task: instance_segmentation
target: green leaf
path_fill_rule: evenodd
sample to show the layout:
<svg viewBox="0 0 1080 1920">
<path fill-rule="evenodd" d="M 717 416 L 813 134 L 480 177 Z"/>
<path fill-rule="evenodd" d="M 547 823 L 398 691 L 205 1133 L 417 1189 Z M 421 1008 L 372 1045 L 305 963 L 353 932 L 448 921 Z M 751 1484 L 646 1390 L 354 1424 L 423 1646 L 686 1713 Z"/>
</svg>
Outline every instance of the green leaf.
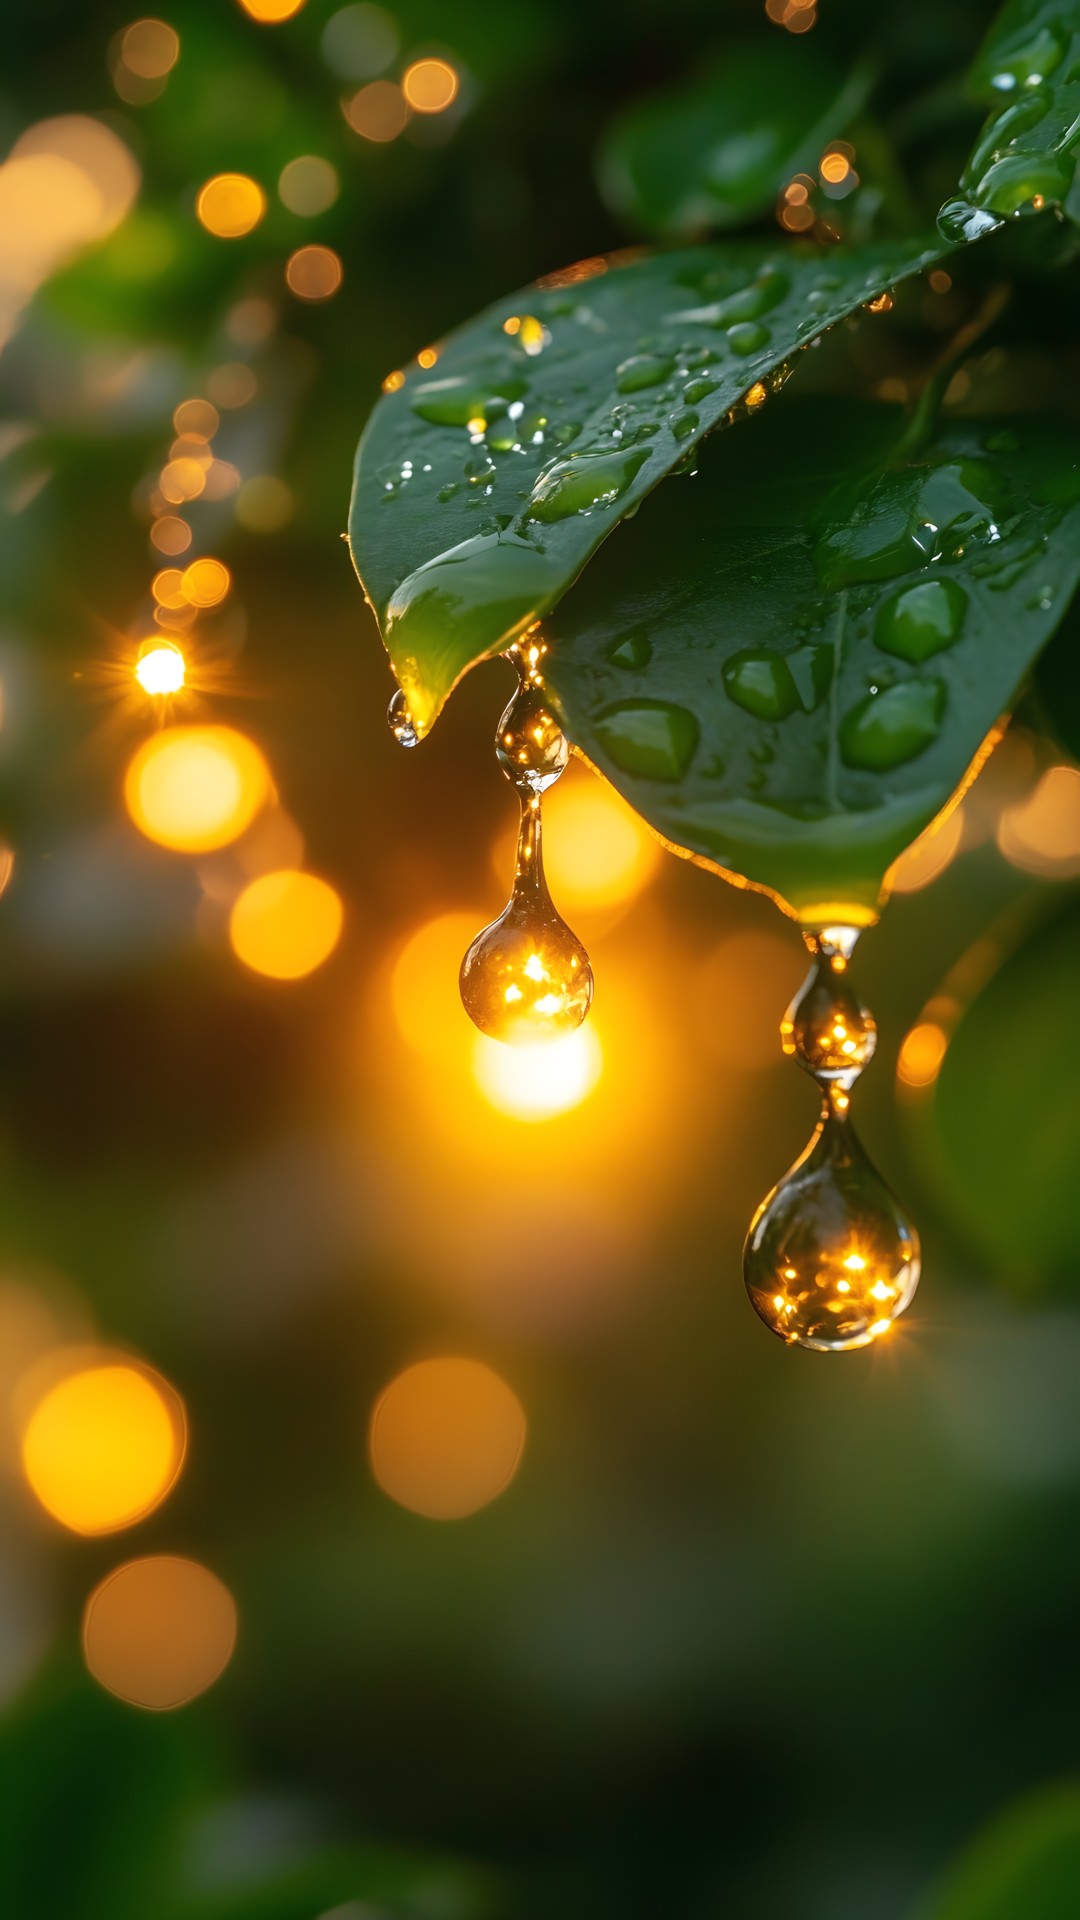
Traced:
<svg viewBox="0 0 1080 1920">
<path fill-rule="evenodd" d="M 1034 676 L 1031 723 L 1049 734 L 1073 759 L 1080 760 L 1080 608 L 1075 601 L 1069 613 L 1040 659 Z"/>
<path fill-rule="evenodd" d="M 807 38 L 789 38 L 732 47 L 697 84 L 637 102 L 614 121 L 597 161 L 601 187 L 610 205 L 631 224 L 660 235 L 685 237 L 738 224 L 769 208 L 780 188 L 798 171 L 815 165 L 827 140 L 842 135 L 867 98 L 871 76 L 865 67 L 843 80 Z"/>
<path fill-rule="evenodd" d="M 452 335 L 431 367 L 415 366 L 375 407 L 358 450 L 350 523 L 353 556 L 419 735 L 427 732 L 456 681 L 473 662 L 505 647 L 535 619 L 552 608 L 614 526 L 751 392 L 762 397 L 781 383 L 798 348 L 895 282 L 941 258 L 941 249 L 912 242 L 826 255 L 783 241 L 772 247 L 727 245 L 640 259 L 612 270 L 597 260 L 502 301 Z"/>
<path fill-rule="evenodd" d="M 902 428 L 896 409 L 810 398 L 787 399 L 751 431 L 722 436 L 707 452 L 698 474 L 665 487 L 638 522 L 617 533 L 544 628 L 551 650 L 544 674 L 569 736 L 660 833 L 677 847 L 776 895 L 807 919 L 839 905 L 872 919 L 886 868 L 949 799 L 1064 611 L 1080 570 L 1080 434 L 1027 420 L 1005 428 L 965 421 L 945 426 L 934 443 L 898 466 L 889 462 Z"/>
<path fill-rule="evenodd" d="M 81 1920 L 136 1920 L 166 1907 L 163 1891 L 173 1876 L 183 1825 L 199 1807 L 216 1772 L 199 1728 L 175 1715 L 141 1715 L 98 1692 L 86 1678 L 63 1670 L 48 1671 L 0 1724 L 0 1766 L 6 1787 L 0 1798 L 0 1909 L 5 1915 L 78 1914 Z"/>
<path fill-rule="evenodd" d="M 1080 133 L 1080 5 L 1077 0 L 1009 0 L 993 25 L 974 63 L 969 83 L 976 99 L 992 108 L 961 180 L 960 197 L 946 203 L 939 216 L 939 228 L 949 240 L 971 239 L 991 230 L 1007 217 L 1037 212 L 1047 205 L 1064 205 L 1074 218 L 1080 218 L 1080 201 L 1074 181 Z"/>
<path fill-rule="evenodd" d="M 1043 1788 L 1010 1807 L 985 1829 L 948 1875 L 938 1893 L 918 1909 L 916 1920 L 1021 1920 L 1074 1920 L 1080 1909 L 1080 1783 L 1069 1781 Z"/>
<path fill-rule="evenodd" d="M 1022 1285 L 1039 1285 L 1075 1274 L 1076 1212 L 1073 1179 L 1080 1157 L 1080 1109 L 1076 1096 L 1075 1064 L 1065 1040 L 1075 1025 L 1076 987 L 1080 972 L 1080 909 L 1074 897 L 1057 919 L 1041 926 L 1002 961 L 963 1011 L 952 1033 L 928 1108 L 920 1102 L 917 1147 L 944 1212 L 997 1272 Z M 956 970 L 959 992 L 966 977 L 984 978 L 1009 936 L 991 936 Z M 1002 1089 L 1022 1088 L 1022 1124 L 1013 1127 L 1003 1121 Z M 950 981 L 943 994 L 954 998 Z"/>
</svg>

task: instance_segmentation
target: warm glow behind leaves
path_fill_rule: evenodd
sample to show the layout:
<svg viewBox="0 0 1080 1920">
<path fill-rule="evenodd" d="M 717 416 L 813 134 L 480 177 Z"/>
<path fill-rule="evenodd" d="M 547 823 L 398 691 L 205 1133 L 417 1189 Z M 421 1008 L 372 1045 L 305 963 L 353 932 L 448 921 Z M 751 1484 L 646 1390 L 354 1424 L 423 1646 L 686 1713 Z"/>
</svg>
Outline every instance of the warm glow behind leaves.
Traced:
<svg viewBox="0 0 1080 1920">
<path fill-rule="evenodd" d="M 444 1520 L 466 1517 L 488 1504 L 504 1491 L 518 1470 L 526 1436 L 526 1418 L 521 1403 L 506 1382 L 488 1366 L 469 1359 L 445 1358 L 423 1361 L 405 1370 L 383 1391 L 373 1412 L 370 1430 L 370 1453 L 374 1476 L 382 1490 L 401 1505 L 425 1517 Z"/>
<path fill-rule="evenodd" d="M 391 1003 L 397 1027 L 405 1041 L 420 1054 L 456 1063 L 458 1071 L 465 1071 L 473 1030 L 462 1007 L 458 987 L 458 972 L 464 954 L 485 916 L 479 911 L 440 914 L 416 930 L 403 947 L 395 963 L 390 988 Z"/>
<path fill-rule="evenodd" d="M 133 822 L 149 839 L 179 852 L 204 852 L 225 846 L 240 836 L 271 795 L 272 787 L 268 766 L 257 746 L 230 727 L 191 727 L 167 728 L 143 744 L 130 763 L 125 782 L 125 802 Z"/>
<path fill-rule="evenodd" d="M 185 1446 L 185 1425 L 181 1403 L 164 1382 L 150 1370 L 127 1362 L 77 1367 L 64 1375 L 40 1397 L 25 1423 L 22 1436 L 22 1462 L 27 1481 L 43 1507 L 66 1527 L 83 1534 L 104 1533 L 132 1524 L 154 1509 L 171 1489 L 181 1468 Z"/>
<path fill-rule="evenodd" d="M 205 1567 L 184 1558 L 162 1555 L 128 1562 L 106 1577 L 90 1595 L 83 1617 L 82 1642 L 87 1668 L 100 1685 L 128 1703 L 158 1711 L 179 1707 L 208 1689 L 226 1668 L 235 1646 L 237 1627 L 236 1603 L 223 1583 Z"/>
<path fill-rule="evenodd" d="M 179 691 L 184 685 L 186 669 L 183 655 L 177 647 L 169 642 L 149 646 L 142 651 L 135 667 L 135 676 L 144 691 L 151 696 L 164 697 Z"/>
<path fill-rule="evenodd" d="M 561 1039 L 534 1046 L 509 1046 L 478 1033 L 473 1044 L 473 1071 L 477 1086 L 489 1103 L 509 1118 L 525 1122 L 536 1122 L 554 1118 L 580 1105 L 598 1084 L 603 1066 L 603 1052 L 594 1022 L 589 1021 Z"/>
<path fill-rule="evenodd" d="M 960 849 L 964 828 L 963 811 L 956 806 L 941 822 L 935 822 L 918 837 L 893 864 L 886 877 L 886 886 L 896 893 L 908 893 L 921 890 L 944 872 Z"/>
<path fill-rule="evenodd" d="M 997 838 L 1000 851 L 1015 866 L 1049 877 L 1067 877 L 1080 871 L 1080 770 L 1064 764 L 1048 768 L 1029 797 L 1004 811 L 998 827 Z"/>
</svg>

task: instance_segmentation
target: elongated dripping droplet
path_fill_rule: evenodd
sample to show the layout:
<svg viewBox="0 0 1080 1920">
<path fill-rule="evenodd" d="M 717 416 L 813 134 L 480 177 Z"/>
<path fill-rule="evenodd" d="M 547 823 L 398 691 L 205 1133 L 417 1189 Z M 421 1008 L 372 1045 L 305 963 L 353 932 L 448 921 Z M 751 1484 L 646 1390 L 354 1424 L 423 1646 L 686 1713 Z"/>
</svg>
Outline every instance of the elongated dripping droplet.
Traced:
<svg viewBox="0 0 1080 1920">
<path fill-rule="evenodd" d="M 519 795 L 521 810 L 513 891 L 502 915 L 478 934 L 466 953 L 460 971 L 460 992 L 467 1013 L 481 1031 L 507 1044 L 527 1046 L 558 1039 L 575 1030 L 588 1013 L 593 991 L 593 973 L 585 949 L 555 909 L 546 885 L 542 858 L 541 795 L 564 772 L 570 746 L 549 709 L 537 668 L 541 649 L 527 640 L 512 652 L 521 676 L 520 687 L 502 715 L 496 735 L 496 752 L 501 768 Z"/>
<path fill-rule="evenodd" d="M 404 691 L 398 688 L 393 695 L 388 706 L 387 721 L 394 738 L 399 745 L 405 748 L 414 748 L 419 742 L 419 734 L 410 715 Z"/>
<path fill-rule="evenodd" d="M 780 1025 L 783 1048 L 816 1080 L 824 1097 L 817 1129 L 802 1156 L 766 1198 L 751 1223 L 744 1250 L 744 1280 L 753 1306 L 769 1328 L 787 1343 L 832 1353 L 869 1345 L 886 1333 L 913 1297 L 920 1275 L 919 1238 L 897 1201 L 864 1152 L 849 1117 L 851 1088 L 875 1051 L 877 1025 L 844 978 L 857 935 L 849 928 L 831 928 L 804 936 L 814 961 L 811 973 Z"/>
</svg>

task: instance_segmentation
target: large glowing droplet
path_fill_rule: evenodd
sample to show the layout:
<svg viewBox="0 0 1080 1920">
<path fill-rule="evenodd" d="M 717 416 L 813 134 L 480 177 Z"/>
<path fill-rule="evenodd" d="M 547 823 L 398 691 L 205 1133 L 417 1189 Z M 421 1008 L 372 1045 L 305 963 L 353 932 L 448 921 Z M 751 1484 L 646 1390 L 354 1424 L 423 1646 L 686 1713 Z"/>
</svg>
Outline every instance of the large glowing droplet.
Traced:
<svg viewBox="0 0 1080 1920">
<path fill-rule="evenodd" d="M 751 1226 L 744 1257 L 746 1286 L 753 1305 L 766 1324 L 785 1341 L 820 1351 L 841 1351 L 865 1345 L 884 1334 L 912 1299 L 920 1272 L 918 1237 L 885 1184 L 866 1157 L 848 1120 L 826 1107 L 808 1150 L 762 1204 Z"/>
<path fill-rule="evenodd" d="M 514 883 L 510 900 L 499 918 L 479 933 L 465 954 L 460 975 L 461 1000 L 474 1024 L 489 1037 L 514 1045 L 529 1046 L 572 1034 L 587 1014 L 593 994 L 593 975 L 586 950 L 553 906 L 544 876 L 541 833 L 541 795 L 563 772 L 569 756 L 569 745 L 547 705 L 536 667 L 541 649 L 532 645 L 525 654 L 516 653 L 522 684 L 502 715 L 496 737 L 496 754 L 503 771 L 519 793 L 521 812 Z"/>
<path fill-rule="evenodd" d="M 812 972 L 781 1023 L 782 1045 L 815 1080 L 825 1096 L 819 1124 L 805 1152 L 763 1202 L 752 1221 L 744 1251 L 744 1279 L 751 1302 L 768 1327 L 786 1342 L 829 1353 L 869 1345 L 888 1332 L 915 1292 L 921 1270 L 918 1234 L 862 1149 L 849 1118 L 850 1090 L 874 1053 L 877 1026 L 845 978 L 856 935 L 850 928 L 831 928 L 805 936 L 814 961 Z"/>
</svg>

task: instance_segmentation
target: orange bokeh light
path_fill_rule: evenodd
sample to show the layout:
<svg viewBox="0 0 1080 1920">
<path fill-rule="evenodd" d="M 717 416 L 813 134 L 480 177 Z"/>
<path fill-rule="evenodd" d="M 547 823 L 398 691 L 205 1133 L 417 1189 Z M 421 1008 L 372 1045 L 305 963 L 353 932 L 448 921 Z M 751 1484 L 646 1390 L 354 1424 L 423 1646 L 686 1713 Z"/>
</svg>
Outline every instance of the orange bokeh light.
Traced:
<svg viewBox="0 0 1080 1920">
<path fill-rule="evenodd" d="M 213 177 L 202 186 L 197 197 L 196 211 L 199 221 L 210 233 L 223 238 L 238 238 L 250 233 L 260 222 L 266 211 L 266 198 L 260 186 L 248 176 L 237 173 L 224 173 Z"/>
<path fill-rule="evenodd" d="M 447 61 L 436 58 L 424 58 L 412 63 L 405 72 L 402 82 L 402 90 L 408 106 L 419 113 L 432 114 L 441 112 L 451 105 L 459 92 L 460 82 L 457 72 Z"/>
<path fill-rule="evenodd" d="M 281 981 L 302 978 L 324 963 L 338 944 L 343 924 L 343 906 L 335 889 L 316 876 L 295 870 L 279 870 L 259 875 L 243 890 L 232 907 L 229 930 L 231 946 L 238 959 L 255 972 Z"/>
<path fill-rule="evenodd" d="M 440 1357 L 410 1366 L 384 1389 L 372 1414 L 369 1439 L 372 1469 L 379 1486 L 400 1505 L 427 1518 L 445 1520 L 463 1518 L 487 1505 L 506 1489 L 518 1470 L 526 1437 L 526 1414 L 517 1396 L 502 1378 L 485 1364 L 469 1359 Z"/>
<path fill-rule="evenodd" d="M 124 790 L 127 809 L 135 825 L 149 839 L 179 852 L 196 853 L 221 848 L 240 836 L 273 793 L 269 769 L 259 749 L 240 732 L 221 726 L 187 726 L 166 728 L 142 745 L 128 767 Z"/>
<path fill-rule="evenodd" d="M 82 1633 L 83 1654 L 90 1673 L 106 1690 L 133 1705 L 158 1712 L 178 1708 L 202 1693 L 220 1677 L 233 1654 L 237 1632 L 237 1610 L 231 1594 L 216 1576 L 200 1564 L 177 1556 L 159 1555 L 132 1561 L 111 1572 L 93 1591 L 84 1610 Z"/>
<path fill-rule="evenodd" d="M 342 285 L 343 267 L 339 257 L 330 247 L 314 244 L 300 248 L 291 255 L 287 263 L 285 277 L 290 290 L 299 298 L 314 302 L 330 298 Z"/>
<path fill-rule="evenodd" d="M 76 1356 L 56 1356 L 47 1366 L 48 1374 L 60 1373 L 34 1400 L 21 1430 L 22 1468 L 29 1486 L 44 1509 L 72 1531 L 89 1535 L 109 1532 L 132 1524 L 153 1510 L 169 1492 L 180 1472 L 186 1445 L 186 1423 L 180 1398 L 156 1372 L 123 1356 Z"/>
</svg>

